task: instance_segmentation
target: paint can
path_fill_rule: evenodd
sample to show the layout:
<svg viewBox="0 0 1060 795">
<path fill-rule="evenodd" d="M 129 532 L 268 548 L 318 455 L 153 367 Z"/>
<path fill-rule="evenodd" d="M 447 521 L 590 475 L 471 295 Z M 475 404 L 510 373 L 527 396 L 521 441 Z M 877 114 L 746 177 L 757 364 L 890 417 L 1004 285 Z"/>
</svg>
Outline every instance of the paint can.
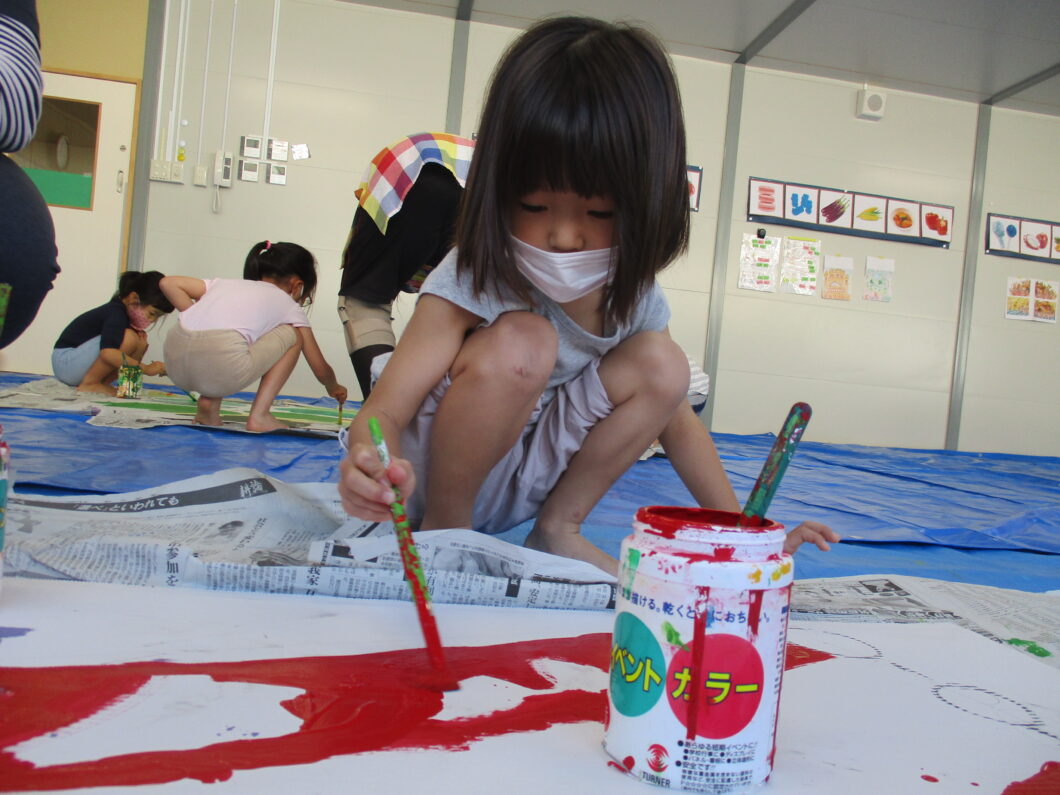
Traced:
<svg viewBox="0 0 1060 795">
<path fill-rule="evenodd" d="M 136 399 L 140 397 L 143 386 L 143 372 L 140 366 L 123 364 L 119 369 L 116 396 L 120 398 Z"/>
<path fill-rule="evenodd" d="M 731 793 L 766 782 L 772 770 L 776 726 L 784 663 L 790 587 L 793 579 L 792 557 L 784 553 L 784 526 L 767 520 L 762 526 L 739 527 L 737 513 L 677 507 L 653 506 L 639 509 L 630 535 L 622 542 L 615 626 L 611 651 L 609 696 L 604 749 L 625 771 L 644 782 L 672 789 L 706 793 Z"/>
</svg>

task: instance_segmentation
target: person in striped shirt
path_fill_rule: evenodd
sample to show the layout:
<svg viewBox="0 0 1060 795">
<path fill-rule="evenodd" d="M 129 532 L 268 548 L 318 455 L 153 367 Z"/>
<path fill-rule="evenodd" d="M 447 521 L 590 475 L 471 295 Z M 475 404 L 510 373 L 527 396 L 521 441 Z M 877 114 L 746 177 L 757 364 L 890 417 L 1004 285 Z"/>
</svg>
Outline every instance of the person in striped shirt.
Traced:
<svg viewBox="0 0 1060 795">
<path fill-rule="evenodd" d="M 53 222 L 47 204 L 34 184 L 20 167 L 5 154 L 0 154 L 0 284 L 10 285 L 10 295 L 0 335 L 0 348 L 5 347 L 19 337 L 34 319 L 59 270 Z M 39 28 L 34 0 L 0 0 L 0 153 L 15 152 L 25 147 L 33 137 L 41 113 L 43 86 L 41 67 Z"/>
</svg>

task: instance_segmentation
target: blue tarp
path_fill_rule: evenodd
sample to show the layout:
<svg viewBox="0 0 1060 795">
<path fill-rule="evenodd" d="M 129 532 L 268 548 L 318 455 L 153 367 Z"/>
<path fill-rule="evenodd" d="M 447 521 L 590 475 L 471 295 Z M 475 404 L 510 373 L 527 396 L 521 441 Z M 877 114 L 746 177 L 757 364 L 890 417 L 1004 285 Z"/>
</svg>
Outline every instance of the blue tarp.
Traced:
<svg viewBox="0 0 1060 795">
<path fill-rule="evenodd" d="M 768 513 L 790 529 L 807 518 L 831 525 L 847 542 L 826 553 L 803 548 L 797 563 L 800 577 L 836 576 L 870 572 L 911 574 L 1033 590 L 1060 589 L 1060 512 L 1060 458 L 826 444 L 802 441 Z M 337 481 L 340 449 L 336 440 L 271 434 L 255 435 L 177 426 L 130 430 L 91 426 L 84 415 L 0 408 L 0 419 L 12 448 L 16 488 L 29 493 L 99 493 L 135 491 L 234 466 L 249 466 L 287 482 Z M 582 532 L 614 556 L 638 506 L 650 504 L 691 504 L 692 499 L 666 458 L 637 463 L 612 488 L 588 518 Z M 747 496 L 772 445 L 774 436 L 715 434 L 715 441 L 741 502 Z M 532 523 L 524 523 L 499 537 L 521 544 Z M 23 381 L 26 377 L 0 374 L 0 388 Z"/>
</svg>

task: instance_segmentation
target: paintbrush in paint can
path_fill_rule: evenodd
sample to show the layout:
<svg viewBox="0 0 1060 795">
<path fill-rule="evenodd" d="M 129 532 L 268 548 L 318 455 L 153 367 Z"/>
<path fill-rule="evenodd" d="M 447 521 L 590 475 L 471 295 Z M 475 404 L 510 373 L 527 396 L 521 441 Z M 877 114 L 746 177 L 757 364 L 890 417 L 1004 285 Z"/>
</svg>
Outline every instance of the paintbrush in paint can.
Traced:
<svg viewBox="0 0 1060 795">
<path fill-rule="evenodd" d="M 737 524 L 744 526 L 757 526 L 763 524 L 766 512 L 812 414 L 812 409 L 807 403 L 799 402 L 792 406 L 742 511 Z"/>
<path fill-rule="evenodd" d="M 419 555 L 412 537 L 412 533 L 398 489 L 391 484 L 394 498 L 390 505 L 401 559 L 404 571 L 419 618 L 429 658 L 438 680 L 437 685 L 441 690 L 450 691 L 459 689 L 459 685 L 449 668 L 444 656 L 436 621 L 432 611 L 429 591 Z M 368 423 L 372 439 L 384 468 L 388 468 L 391 462 L 389 452 L 379 424 L 375 417 L 369 417 Z"/>
</svg>

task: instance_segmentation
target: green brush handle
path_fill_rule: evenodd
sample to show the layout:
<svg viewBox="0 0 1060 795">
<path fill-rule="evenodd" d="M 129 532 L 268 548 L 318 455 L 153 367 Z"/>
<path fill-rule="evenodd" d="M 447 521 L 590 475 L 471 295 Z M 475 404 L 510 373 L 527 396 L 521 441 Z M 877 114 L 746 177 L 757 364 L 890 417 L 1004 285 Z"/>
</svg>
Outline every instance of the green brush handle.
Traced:
<svg viewBox="0 0 1060 795">
<path fill-rule="evenodd" d="M 776 440 L 742 511 L 738 524 L 742 526 L 752 526 L 764 524 L 765 515 L 768 508 L 812 414 L 812 408 L 802 401 L 793 405 Z"/>
</svg>

